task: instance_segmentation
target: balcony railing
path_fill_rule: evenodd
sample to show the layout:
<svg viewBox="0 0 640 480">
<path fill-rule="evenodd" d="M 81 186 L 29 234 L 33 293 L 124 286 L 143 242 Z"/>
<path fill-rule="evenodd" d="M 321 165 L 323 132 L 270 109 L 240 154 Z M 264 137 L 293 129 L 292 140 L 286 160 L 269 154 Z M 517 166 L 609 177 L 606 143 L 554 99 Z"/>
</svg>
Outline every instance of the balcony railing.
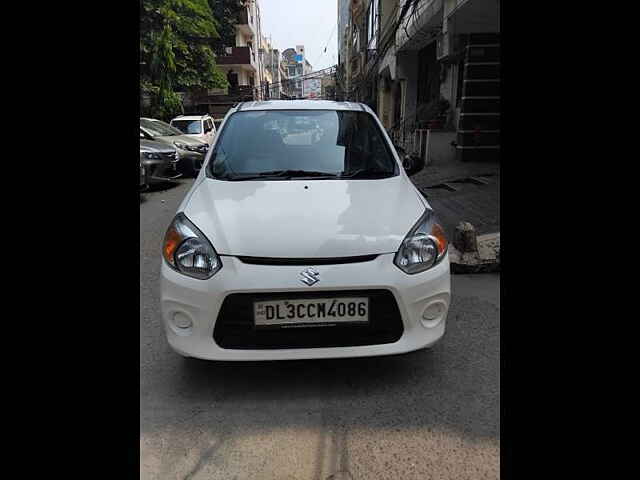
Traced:
<svg viewBox="0 0 640 480">
<path fill-rule="evenodd" d="M 209 104 L 234 103 L 254 100 L 258 98 L 258 89 L 249 85 L 239 85 L 235 86 L 230 86 L 226 89 L 222 89 L 218 92 L 211 94 L 205 94 L 195 95 L 193 99 L 193 104 Z"/>
<path fill-rule="evenodd" d="M 430 32 L 442 29 L 443 15 L 443 0 L 422 0 L 409 9 L 396 33 L 396 44 L 399 49 L 418 49 L 425 41 L 424 36 Z"/>
<path fill-rule="evenodd" d="M 249 46 L 245 46 L 241 47 L 230 47 L 231 52 L 224 55 L 218 56 L 215 62 L 219 65 L 251 65 L 255 70 L 255 54 Z"/>
</svg>

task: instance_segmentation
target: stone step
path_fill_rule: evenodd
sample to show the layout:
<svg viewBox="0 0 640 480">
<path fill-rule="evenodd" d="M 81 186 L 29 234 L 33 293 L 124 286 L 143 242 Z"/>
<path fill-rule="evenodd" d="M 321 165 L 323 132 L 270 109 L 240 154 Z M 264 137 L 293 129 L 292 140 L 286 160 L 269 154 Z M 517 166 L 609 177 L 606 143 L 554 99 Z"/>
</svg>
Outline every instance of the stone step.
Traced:
<svg viewBox="0 0 640 480">
<path fill-rule="evenodd" d="M 464 81 L 462 95 L 467 97 L 478 96 L 500 96 L 501 92 L 501 84 L 499 79 L 490 80 L 482 79 L 476 80 L 468 80 Z"/>
<path fill-rule="evenodd" d="M 461 99 L 461 113 L 474 113 L 501 112 L 501 100 L 499 96 L 463 96 Z"/>
<path fill-rule="evenodd" d="M 469 61 L 477 62 L 483 62 L 500 61 L 500 46 L 495 44 L 491 45 L 485 44 L 480 45 L 467 45 L 466 50 L 466 54 L 465 58 Z"/>
<path fill-rule="evenodd" d="M 478 62 L 474 63 L 466 63 L 464 67 L 464 79 L 493 79 L 501 77 L 500 73 L 501 73 L 500 63 L 490 62 Z"/>
</svg>

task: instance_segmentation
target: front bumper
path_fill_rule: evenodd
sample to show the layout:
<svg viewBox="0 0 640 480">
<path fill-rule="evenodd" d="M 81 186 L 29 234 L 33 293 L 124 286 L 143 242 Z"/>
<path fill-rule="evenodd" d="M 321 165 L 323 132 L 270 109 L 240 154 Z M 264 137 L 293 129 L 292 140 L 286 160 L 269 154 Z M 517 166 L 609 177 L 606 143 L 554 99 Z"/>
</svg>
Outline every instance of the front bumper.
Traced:
<svg viewBox="0 0 640 480">
<path fill-rule="evenodd" d="M 356 357 L 399 354 L 431 346 L 444 335 L 446 319 L 450 302 L 450 277 L 448 256 L 430 270 L 414 275 L 406 275 L 393 264 L 393 254 L 384 254 L 369 262 L 314 266 L 320 273 L 321 282 L 309 287 L 300 282 L 299 274 L 306 267 L 245 264 L 232 256 L 221 256 L 223 268 L 209 280 L 198 280 L 183 275 L 171 269 L 162 260 L 161 273 L 161 303 L 162 319 L 169 344 L 175 351 L 184 356 L 212 360 L 246 361 Z M 399 340 L 387 344 L 335 347 L 259 349 L 225 349 L 217 345 L 213 338 L 216 320 L 225 297 L 233 293 L 263 293 L 340 291 L 382 289 L 390 291 L 397 303 L 404 330 Z M 445 304 L 446 308 L 439 321 L 429 323 L 421 321 L 423 312 L 434 300 Z M 192 320 L 192 326 L 186 329 L 178 328 L 172 320 L 177 312 Z"/>
<path fill-rule="evenodd" d="M 184 174 L 191 173 L 194 171 L 199 171 L 204 160 L 205 155 L 201 153 L 185 150 L 180 150 L 180 161 L 178 167 L 178 171 Z"/>
<path fill-rule="evenodd" d="M 147 181 L 147 176 L 145 167 L 141 165 L 140 170 L 140 177 L 139 190 L 142 191 L 146 190 L 148 188 Z"/>
<path fill-rule="evenodd" d="M 180 160 L 147 160 L 142 161 L 146 172 L 146 181 L 148 184 L 157 183 L 161 183 L 169 180 L 173 180 L 181 177 L 183 175 L 177 171 L 177 165 Z"/>
</svg>

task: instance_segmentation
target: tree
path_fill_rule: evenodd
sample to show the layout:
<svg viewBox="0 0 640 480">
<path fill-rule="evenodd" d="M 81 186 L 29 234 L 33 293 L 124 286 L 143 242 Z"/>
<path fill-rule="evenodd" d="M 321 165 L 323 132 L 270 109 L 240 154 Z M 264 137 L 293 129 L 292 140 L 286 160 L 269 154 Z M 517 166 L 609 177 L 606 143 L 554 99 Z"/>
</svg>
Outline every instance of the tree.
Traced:
<svg viewBox="0 0 640 480">
<path fill-rule="evenodd" d="M 214 47 L 214 52 L 218 55 L 224 55 L 224 47 L 235 46 L 236 31 L 235 26 L 238 21 L 239 12 L 243 7 L 239 0 L 208 0 L 209 5 L 217 22 L 216 27 L 219 34 L 219 38 Z"/>
<path fill-rule="evenodd" d="M 149 96 L 150 100 L 149 115 L 158 118 L 168 118 L 182 111 L 182 101 L 177 92 L 190 92 L 202 89 L 219 88 L 227 85 L 226 78 L 216 67 L 214 50 L 220 37 L 216 27 L 219 23 L 215 19 L 210 6 L 210 0 L 141 0 L 140 63 L 140 83 L 141 93 Z"/>
</svg>

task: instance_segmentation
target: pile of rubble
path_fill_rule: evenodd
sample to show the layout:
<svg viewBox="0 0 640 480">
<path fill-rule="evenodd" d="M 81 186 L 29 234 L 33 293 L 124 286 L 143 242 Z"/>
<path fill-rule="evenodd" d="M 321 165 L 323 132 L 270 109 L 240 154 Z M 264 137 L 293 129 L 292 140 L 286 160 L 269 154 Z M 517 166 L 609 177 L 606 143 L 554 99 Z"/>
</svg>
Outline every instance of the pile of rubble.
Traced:
<svg viewBox="0 0 640 480">
<path fill-rule="evenodd" d="M 452 273 L 477 273 L 500 272 L 500 233 L 492 233 L 478 236 L 473 225 L 468 222 L 460 222 L 456 228 L 453 241 L 449 248 L 450 267 Z"/>
</svg>

